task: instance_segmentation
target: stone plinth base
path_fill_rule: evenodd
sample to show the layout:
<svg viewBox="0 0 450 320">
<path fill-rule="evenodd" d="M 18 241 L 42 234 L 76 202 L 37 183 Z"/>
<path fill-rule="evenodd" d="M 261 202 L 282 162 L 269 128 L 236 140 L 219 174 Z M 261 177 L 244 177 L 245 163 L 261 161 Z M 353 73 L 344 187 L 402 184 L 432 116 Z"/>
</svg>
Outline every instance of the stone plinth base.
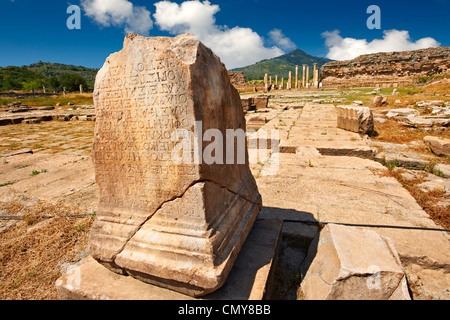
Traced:
<svg viewBox="0 0 450 320">
<path fill-rule="evenodd" d="M 281 240 L 281 231 L 283 222 L 279 220 L 258 220 L 254 225 L 238 256 L 236 261 L 224 285 L 215 292 L 202 297 L 202 299 L 224 300 L 237 299 L 260 300 L 267 297 L 270 293 L 270 283 L 271 275 L 276 266 L 279 244 Z M 67 300 L 192 300 L 197 300 L 190 296 L 142 282 L 132 277 L 116 274 L 101 265 L 90 256 L 82 262 L 79 266 L 74 268 L 57 280 L 56 286 L 60 300 Z"/>
</svg>

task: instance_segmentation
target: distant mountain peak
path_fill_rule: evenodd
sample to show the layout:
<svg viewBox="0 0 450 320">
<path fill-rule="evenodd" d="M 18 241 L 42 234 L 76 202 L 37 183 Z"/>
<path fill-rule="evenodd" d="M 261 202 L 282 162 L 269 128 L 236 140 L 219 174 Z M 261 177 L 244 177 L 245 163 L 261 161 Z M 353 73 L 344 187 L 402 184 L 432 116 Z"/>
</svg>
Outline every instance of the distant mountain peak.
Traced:
<svg viewBox="0 0 450 320">
<path fill-rule="evenodd" d="M 229 71 L 240 71 L 244 72 L 247 81 L 254 80 L 260 80 L 264 78 L 265 73 L 273 77 L 277 75 L 279 79 L 288 77 L 289 71 L 295 72 L 295 67 L 299 65 L 299 73 L 302 74 L 302 66 L 304 64 L 310 67 L 310 75 L 312 78 L 312 69 L 315 62 L 319 68 L 325 64 L 332 61 L 332 60 L 325 58 L 311 56 L 304 51 L 298 48 L 283 55 L 270 59 L 266 59 L 246 67 L 236 68 Z"/>
</svg>

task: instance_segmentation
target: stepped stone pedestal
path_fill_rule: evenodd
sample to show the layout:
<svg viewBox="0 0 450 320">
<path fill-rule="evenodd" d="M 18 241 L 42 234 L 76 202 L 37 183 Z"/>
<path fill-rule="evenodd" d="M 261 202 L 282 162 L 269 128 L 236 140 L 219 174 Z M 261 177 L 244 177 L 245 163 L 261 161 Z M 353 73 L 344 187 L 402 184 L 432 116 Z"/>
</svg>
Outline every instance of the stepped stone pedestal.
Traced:
<svg viewBox="0 0 450 320">
<path fill-rule="evenodd" d="M 131 276 L 142 281 L 192 296 L 203 296 L 216 290 L 224 284 L 262 206 L 262 200 L 249 166 L 246 142 L 240 148 L 238 143 L 231 145 L 235 157 L 231 162 L 225 151 L 221 158 L 217 151 L 211 152 L 212 142 L 204 137 L 210 129 L 225 137 L 227 130 L 245 131 L 245 121 L 239 94 L 230 82 L 227 70 L 216 55 L 192 35 L 183 35 L 173 38 L 147 38 L 136 35 L 127 35 L 122 51 L 110 55 L 96 77 L 94 98 L 97 114 L 93 151 L 93 158 L 100 198 L 97 216 L 91 231 L 89 250 L 93 259 L 114 273 Z M 202 157 L 209 152 L 215 155 L 211 163 Z M 229 151 L 230 145 L 220 146 Z"/>
<path fill-rule="evenodd" d="M 69 300 L 196 300 L 263 300 L 271 297 L 274 278 L 273 274 L 276 268 L 281 239 L 283 220 L 268 220 L 256 220 L 247 239 L 242 248 L 226 281 L 222 287 L 213 293 L 197 298 L 158 286 L 146 283 L 129 276 L 120 275 L 109 270 L 89 256 L 80 265 L 75 266 L 57 281 L 56 285 L 60 299 Z"/>
</svg>

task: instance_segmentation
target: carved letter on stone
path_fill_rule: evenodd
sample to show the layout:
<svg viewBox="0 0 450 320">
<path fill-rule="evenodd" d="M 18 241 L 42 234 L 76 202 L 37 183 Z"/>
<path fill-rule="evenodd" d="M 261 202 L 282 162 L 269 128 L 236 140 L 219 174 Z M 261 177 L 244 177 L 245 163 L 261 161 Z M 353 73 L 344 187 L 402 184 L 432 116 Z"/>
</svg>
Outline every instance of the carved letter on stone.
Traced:
<svg viewBox="0 0 450 320">
<path fill-rule="evenodd" d="M 245 130 L 245 120 L 239 95 L 230 82 L 227 71 L 217 56 L 192 35 L 183 35 L 173 38 L 162 37 L 148 38 L 136 35 L 127 35 L 122 50 L 109 56 L 96 78 L 94 96 L 97 115 L 93 152 L 96 179 L 100 192 L 99 210 L 91 232 L 89 245 L 91 256 L 114 272 L 130 275 L 143 281 L 194 296 L 201 296 L 218 289 L 224 282 L 262 206 L 262 201 L 248 164 L 247 146 L 236 151 L 245 153 L 245 164 L 228 164 L 225 152 L 220 160 L 213 163 L 186 161 L 195 157 L 196 142 L 178 145 L 183 137 L 177 133 L 180 128 L 193 136 L 200 122 L 200 135 L 211 129 L 225 137 L 227 130 Z M 181 154 L 173 161 L 174 154 L 187 151 L 186 146 L 192 147 L 190 156 Z M 206 140 L 198 151 L 201 155 L 211 142 Z M 227 150 L 226 144 L 221 150 Z"/>
</svg>

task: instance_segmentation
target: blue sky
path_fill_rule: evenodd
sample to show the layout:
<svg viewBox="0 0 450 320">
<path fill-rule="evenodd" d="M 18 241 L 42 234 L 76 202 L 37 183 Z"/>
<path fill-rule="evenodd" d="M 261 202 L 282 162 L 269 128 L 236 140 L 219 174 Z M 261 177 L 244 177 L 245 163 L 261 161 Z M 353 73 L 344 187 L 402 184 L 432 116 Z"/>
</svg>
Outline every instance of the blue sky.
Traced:
<svg viewBox="0 0 450 320">
<path fill-rule="evenodd" d="M 361 54 L 377 51 L 400 51 L 432 46 L 450 46 L 450 0 L 406 1 L 335 1 L 326 0 L 316 1 L 232 0 L 186 1 L 111 0 L 0 0 L 0 66 L 17 65 L 26 65 L 39 61 L 65 63 L 100 68 L 108 55 L 121 49 L 126 32 L 134 32 L 149 36 L 170 36 L 186 32 L 194 33 L 219 56 L 228 68 L 243 66 L 299 48 L 312 55 L 342 60 Z M 68 29 L 66 23 L 71 14 L 66 13 L 69 4 L 81 7 L 80 29 Z M 370 4 L 380 7 L 381 29 L 368 29 L 366 22 L 371 15 L 366 12 Z"/>
</svg>

